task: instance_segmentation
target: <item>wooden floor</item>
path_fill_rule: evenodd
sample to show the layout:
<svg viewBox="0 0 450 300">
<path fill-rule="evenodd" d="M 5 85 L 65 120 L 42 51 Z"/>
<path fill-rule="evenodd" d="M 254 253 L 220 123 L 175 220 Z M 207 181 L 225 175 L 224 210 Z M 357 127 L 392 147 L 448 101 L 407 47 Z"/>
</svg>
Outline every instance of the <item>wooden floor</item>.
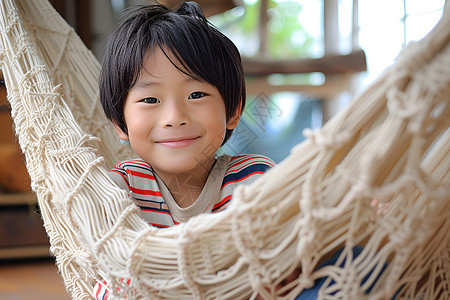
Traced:
<svg viewBox="0 0 450 300">
<path fill-rule="evenodd" d="M 26 260 L 6 261 L 0 261 L 0 300 L 26 300 L 30 299 L 37 300 L 65 300 L 71 298 L 65 290 L 62 279 L 60 276 L 53 260 L 49 259 L 30 259 Z"/>
</svg>

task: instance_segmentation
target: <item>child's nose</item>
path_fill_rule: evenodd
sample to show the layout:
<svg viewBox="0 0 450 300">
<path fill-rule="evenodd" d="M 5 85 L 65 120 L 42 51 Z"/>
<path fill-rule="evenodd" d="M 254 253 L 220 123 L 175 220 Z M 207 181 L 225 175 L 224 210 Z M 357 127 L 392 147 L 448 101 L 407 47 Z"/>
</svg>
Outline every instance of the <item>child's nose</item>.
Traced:
<svg viewBox="0 0 450 300">
<path fill-rule="evenodd" d="M 188 124 L 190 121 L 190 119 L 187 112 L 187 108 L 181 103 L 168 103 L 163 111 L 162 124 L 163 127 L 176 127 Z"/>
</svg>

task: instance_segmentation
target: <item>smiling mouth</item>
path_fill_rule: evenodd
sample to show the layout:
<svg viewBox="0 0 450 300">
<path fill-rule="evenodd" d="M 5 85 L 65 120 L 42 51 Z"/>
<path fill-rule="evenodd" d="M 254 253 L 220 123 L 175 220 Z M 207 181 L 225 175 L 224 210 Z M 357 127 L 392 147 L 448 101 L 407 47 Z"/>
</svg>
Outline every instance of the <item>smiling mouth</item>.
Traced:
<svg viewBox="0 0 450 300">
<path fill-rule="evenodd" d="M 191 144 L 196 141 L 199 137 L 200 136 L 195 136 L 197 137 L 188 137 L 176 138 L 164 139 L 156 141 L 157 144 L 165 146 L 172 148 L 180 148 L 185 147 Z"/>
</svg>

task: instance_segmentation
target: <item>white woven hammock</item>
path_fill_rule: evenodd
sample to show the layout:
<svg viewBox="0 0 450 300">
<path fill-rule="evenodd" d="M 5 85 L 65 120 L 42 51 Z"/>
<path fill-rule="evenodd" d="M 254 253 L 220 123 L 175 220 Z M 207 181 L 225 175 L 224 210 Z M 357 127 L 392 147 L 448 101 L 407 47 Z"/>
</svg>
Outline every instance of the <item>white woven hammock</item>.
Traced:
<svg viewBox="0 0 450 300">
<path fill-rule="evenodd" d="M 448 11 L 434 30 L 420 42 L 409 45 L 401 54 L 394 66 L 389 69 L 344 111 L 330 121 L 320 130 L 306 133 L 308 140 L 294 148 L 288 158 L 249 187 L 237 188 L 229 209 L 217 214 L 199 216 L 183 224 L 164 230 L 152 228 L 140 218 L 138 209 L 128 197 L 109 180 L 104 167 L 133 154 L 119 147 L 114 131 L 98 106 L 97 93 L 98 63 L 72 30 L 45 0 L 2 0 L 1 5 L 1 62 L 19 142 L 25 154 L 33 188 L 37 195 L 53 253 L 67 289 L 75 299 L 90 299 L 95 282 L 106 280 L 112 287 L 116 298 L 175 299 L 248 299 L 259 294 L 268 300 L 293 287 L 286 298 L 290 299 L 312 285 L 315 279 L 326 276 L 319 293 L 319 299 L 389 299 L 396 294 L 398 299 L 450 299 L 450 113 L 450 15 Z M 282 289 L 275 292 L 274 287 L 297 267 L 301 268 L 300 276 Z M 343 249 L 334 265 L 318 267 L 339 249 Z M 355 256 L 354 246 L 361 246 L 362 252 Z"/>
</svg>

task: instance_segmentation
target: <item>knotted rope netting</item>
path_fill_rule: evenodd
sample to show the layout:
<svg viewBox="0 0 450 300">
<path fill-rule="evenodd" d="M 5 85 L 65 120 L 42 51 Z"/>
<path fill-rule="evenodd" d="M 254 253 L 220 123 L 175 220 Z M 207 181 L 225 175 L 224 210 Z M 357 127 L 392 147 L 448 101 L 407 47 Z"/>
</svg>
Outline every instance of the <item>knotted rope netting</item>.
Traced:
<svg viewBox="0 0 450 300">
<path fill-rule="evenodd" d="M 72 30 L 45 0 L 3 0 L 1 4 L 1 64 L 19 142 L 25 155 L 33 189 L 37 196 L 51 247 L 67 289 L 75 299 L 91 298 L 93 285 L 106 280 L 116 298 L 177 299 L 246 299 L 260 295 L 268 300 L 277 296 L 291 299 L 314 284 L 314 279 L 323 278 L 324 282 L 319 293 L 319 299 L 391 299 L 394 295 L 399 299 L 450 299 L 450 154 L 449 112 L 450 88 L 450 15 L 447 11 L 436 28 L 422 41 L 408 45 L 393 65 L 343 111 L 318 131 L 306 131 L 307 141 L 292 149 L 290 156 L 252 185 L 238 188 L 228 209 L 218 214 L 198 216 L 183 224 L 167 229 L 154 229 L 143 221 L 131 199 L 108 179 L 105 167 L 132 154 L 118 144 L 114 131 L 98 106 L 97 83 L 99 64 Z M 279 290 L 274 287 L 295 270 L 300 270 L 298 277 Z M 333 264 L 322 265 L 334 256 Z"/>
</svg>

